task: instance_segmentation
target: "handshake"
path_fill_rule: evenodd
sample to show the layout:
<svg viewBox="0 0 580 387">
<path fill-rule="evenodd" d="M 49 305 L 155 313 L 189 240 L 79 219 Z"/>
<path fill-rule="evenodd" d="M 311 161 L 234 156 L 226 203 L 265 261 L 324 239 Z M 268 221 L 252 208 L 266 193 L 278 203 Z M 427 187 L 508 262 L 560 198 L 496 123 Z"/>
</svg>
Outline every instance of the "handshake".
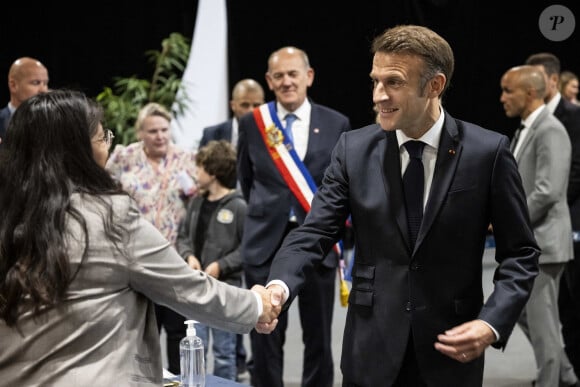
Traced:
<svg viewBox="0 0 580 387">
<path fill-rule="evenodd" d="M 271 285 L 267 288 L 260 285 L 254 285 L 251 290 L 259 294 L 262 300 L 263 309 L 255 328 L 258 333 L 267 334 L 271 333 L 276 327 L 278 322 L 277 318 L 281 311 L 284 298 L 284 291 L 282 287 L 278 285 Z"/>
</svg>

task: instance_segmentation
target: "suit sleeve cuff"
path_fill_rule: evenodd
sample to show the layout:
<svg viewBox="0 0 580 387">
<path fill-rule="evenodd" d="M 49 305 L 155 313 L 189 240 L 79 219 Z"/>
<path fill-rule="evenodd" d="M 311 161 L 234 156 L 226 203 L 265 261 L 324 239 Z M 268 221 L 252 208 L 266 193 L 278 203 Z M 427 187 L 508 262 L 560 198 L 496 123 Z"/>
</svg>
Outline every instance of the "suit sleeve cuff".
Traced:
<svg viewBox="0 0 580 387">
<path fill-rule="evenodd" d="M 480 321 L 481 321 L 485 324 L 491 329 L 495 336 L 495 342 L 498 342 L 500 340 L 500 336 L 498 332 L 492 325 L 485 321 L 480 319 Z"/>
<path fill-rule="evenodd" d="M 289 289 L 288 287 L 283 281 L 279 280 L 273 280 L 269 282 L 268 282 L 266 286 L 267 289 L 270 285 L 278 285 L 282 287 L 284 292 L 282 303 L 283 305 L 288 300 L 289 296 Z"/>
</svg>

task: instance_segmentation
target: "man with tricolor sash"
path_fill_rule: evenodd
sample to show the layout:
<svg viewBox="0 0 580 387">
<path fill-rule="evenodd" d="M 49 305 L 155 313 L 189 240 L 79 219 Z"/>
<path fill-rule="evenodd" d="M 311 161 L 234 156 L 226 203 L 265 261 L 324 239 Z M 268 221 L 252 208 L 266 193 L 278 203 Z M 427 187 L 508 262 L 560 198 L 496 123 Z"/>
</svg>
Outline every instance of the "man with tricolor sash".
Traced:
<svg viewBox="0 0 580 387">
<path fill-rule="evenodd" d="M 351 129 L 349 119 L 344 115 L 327 107 L 314 103 L 307 98 L 307 89 L 313 84 L 314 72 L 304 51 L 294 47 L 284 47 L 269 55 L 266 80 L 276 99 L 257 108 L 240 119 L 238 149 L 238 176 L 248 207 L 242 243 L 242 252 L 247 285 L 261 284 L 265 285 L 273 257 L 287 234 L 303 222 L 310 208 L 310 203 L 329 163 L 332 150 L 341 134 Z M 303 332 L 304 354 L 302 385 L 321 387 L 333 385 L 334 367 L 331 348 L 331 326 L 336 288 L 337 268 L 339 259 L 338 246 L 319 265 L 307 274 L 305 285 L 297 298 Z M 275 331 L 270 335 L 251 334 L 253 364 L 252 371 L 252 385 L 256 387 L 270 387 L 283 386 L 283 349 L 288 314 L 282 313 Z"/>
</svg>

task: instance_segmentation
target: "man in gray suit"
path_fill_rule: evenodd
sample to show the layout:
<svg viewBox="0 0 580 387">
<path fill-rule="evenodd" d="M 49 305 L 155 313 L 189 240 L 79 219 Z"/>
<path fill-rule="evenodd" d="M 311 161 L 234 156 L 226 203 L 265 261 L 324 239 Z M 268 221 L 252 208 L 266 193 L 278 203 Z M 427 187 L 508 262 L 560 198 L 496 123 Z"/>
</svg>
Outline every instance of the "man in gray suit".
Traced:
<svg viewBox="0 0 580 387">
<path fill-rule="evenodd" d="M 560 60 L 553 53 L 541 52 L 529 56 L 524 64 L 534 65 L 543 72 L 547 80 L 547 86 L 544 101 L 547 107 L 557 119 L 561 121 L 568 133 L 572 146 L 572 158 L 567 193 L 573 232 L 577 233 L 580 229 L 580 106 L 575 105 L 563 98 L 558 89 L 561 67 Z M 574 254 L 577 258 L 568 262 L 561 279 L 558 303 L 562 333 L 566 353 L 575 370 L 576 374 L 580 374 L 580 262 L 580 240 L 574 240 Z"/>
<path fill-rule="evenodd" d="M 509 69 L 501 79 L 502 94 L 500 100 L 508 117 L 520 117 L 522 124 L 515 134 L 511 148 L 517 162 L 523 185 L 535 237 L 542 251 L 539 261 L 540 272 L 535 281 L 530 298 L 518 322 L 533 347 L 538 370 L 536 386 L 551 387 L 561 385 L 575 385 L 578 380 L 564 351 L 561 337 L 557 298 L 559 281 L 566 263 L 573 257 L 571 220 L 566 196 L 571 158 L 571 144 L 567 133 L 560 121 L 553 116 L 543 103 L 546 86 L 545 77 L 535 66 L 525 65 Z"/>
</svg>

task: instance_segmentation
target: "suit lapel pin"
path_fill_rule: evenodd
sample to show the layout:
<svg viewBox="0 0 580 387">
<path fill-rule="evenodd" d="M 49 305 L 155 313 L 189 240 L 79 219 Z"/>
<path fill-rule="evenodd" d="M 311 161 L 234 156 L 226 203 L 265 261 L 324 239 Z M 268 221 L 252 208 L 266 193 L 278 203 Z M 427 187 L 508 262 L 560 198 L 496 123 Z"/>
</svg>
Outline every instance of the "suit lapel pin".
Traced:
<svg viewBox="0 0 580 387">
<path fill-rule="evenodd" d="M 449 149 L 448 152 L 450 155 L 455 155 L 456 151 L 453 149 Z"/>
<path fill-rule="evenodd" d="M 313 131 L 315 134 L 318 134 L 320 130 L 318 129 L 320 128 L 314 128 Z"/>
</svg>

